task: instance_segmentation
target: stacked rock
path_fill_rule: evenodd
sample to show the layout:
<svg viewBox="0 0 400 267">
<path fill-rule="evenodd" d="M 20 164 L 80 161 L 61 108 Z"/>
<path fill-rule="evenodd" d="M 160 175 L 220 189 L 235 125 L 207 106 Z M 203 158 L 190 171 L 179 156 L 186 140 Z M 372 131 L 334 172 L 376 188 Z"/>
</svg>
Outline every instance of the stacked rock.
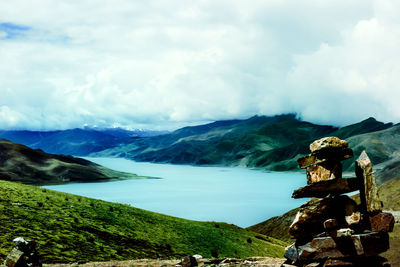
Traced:
<svg viewBox="0 0 400 267">
<path fill-rule="evenodd" d="M 8 267 L 41 267 L 42 265 L 39 260 L 39 255 L 36 249 L 36 245 L 35 241 L 31 240 L 26 240 L 22 237 L 18 237 L 13 240 L 15 246 L 9 254 L 3 264 Z"/>
<path fill-rule="evenodd" d="M 306 169 L 307 175 L 307 186 L 298 189 L 293 192 L 292 198 L 314 197 L 301 207 L 289 229 L 290 236 L 297 240 L 294 244 L 288 247 L 285 254 L 287 260 L 283 266 L 390 266 L 387 260 L 378 254 L 389 249 L 389 239 L 388 232 L 392 232 L 394 225 L 394 218 L 392 214 L 382 212 L 382 203 L 379 199 L 371 162 L 364 150 L 356 162 L 356 178 L 343 178 L 341 161 L 353 157 L 353 151 L 349 148 L 347 142 L 336 137 L 327 137 L 316 141 L 310 145 L 311 154 L 298 159 L 299 166 Z M 357 203 L 345 194 L 359 189 L 361 204 Z"/>
</svg>

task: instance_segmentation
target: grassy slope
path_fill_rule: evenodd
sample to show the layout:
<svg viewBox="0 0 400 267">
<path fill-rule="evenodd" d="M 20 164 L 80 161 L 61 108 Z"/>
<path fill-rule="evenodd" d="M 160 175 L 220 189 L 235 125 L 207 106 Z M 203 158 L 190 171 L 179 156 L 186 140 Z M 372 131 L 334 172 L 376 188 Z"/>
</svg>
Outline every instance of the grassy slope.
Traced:
<svg viewBox="0 0 400 267">
<path fill-rule="evenodd" d="M 18 236 L 37 240 L 38 248 L 44 262 L 71 262 L 79 260 L 92 261 L 101 261 L 115 259 L 174 257 L 190 254 L 200 254 L 206 257 L 217 256 L 244 257 L 256 255 L 282 257 L 286 243 L 224 223 L 191 221 L 155 213 L 139 209 L 126 205 L 102 201 L 54 191 L 37 187 L 0 180 L 0 241 L 0 262 L 13 246 L 12 240 Z"/>
<path fill-rule="evenodd" d="M 34 150 L 22 145 L 14 143 L 4 139 L 0 139 L 0 178 L 4 180 L 18 181 L 27 184 L 57 184 L 74 182 L 108 181 L 118 179 L 143 178 L 136 175 L 112 170 L 86 160 L 69 156 L 47 154 L 40 150 Z"/>
<path fill-rule="evenodd" d="M 249 230 L 267 235 L 289 243 L 293 243 L 293 239 L 290 239 L 289 232 L 288 233 L 289 227 L 293 221 L 299 209 L 300 208 L 296 208 L 280 216 L 276 216 L 269 219 L 268 220 L 255 225 L 248 228 Z"/>
</svg>

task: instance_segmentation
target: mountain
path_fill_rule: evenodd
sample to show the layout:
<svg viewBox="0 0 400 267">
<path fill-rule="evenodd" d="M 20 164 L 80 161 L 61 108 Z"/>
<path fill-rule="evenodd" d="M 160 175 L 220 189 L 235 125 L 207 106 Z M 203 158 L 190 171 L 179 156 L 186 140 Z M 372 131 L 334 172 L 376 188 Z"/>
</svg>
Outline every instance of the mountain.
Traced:
<svg viewBox="0 0 400 267">
<path fill-rule="evenodd" d="M 278 158 L 288 158 L 282 153 L 271 153 L 275 150 L 292 145 L 297 150 L 298 143 L 319 137 L 334 131 L 336 128 L 329 126 L 321 126 L 297 120 L 293 114 L 270 117 L 262 116 L 255 116 L 246 120 L 219 121 L 209 124 L 179 129 L 169 134 L 135 140 L 127 145 L 122 145 L 102 151 L 92 155 L 101 155 L 126 157 L 139 161 L 146 161 L 182 164 L 213 165 L 218 164 L 225 165 L 253 167 L 263 167 L 268 165 L 268 155 L 274 154 Z"/>
<path fill-rule="evenodd" d="M 78 128 L 74 129 L 53 131 L 38 131 L 16 130 L 0 130 L 0 138 L 7 139 L 17 143 L 23 144 L 35 149 L 40 149 L 48 153 L 59 154 L 82 156 L 116 146 L 116 145 L 127 142 L 129 143 L 131 139 L 154 136 L 167 133 L 164 131 L 155 131 L 135 130 L 131 131 L 120 128 L 94 128 L 86 127 L 82 129 Z"/>
<path fill-rule="evenodd" d="M 0 179 L 4 180 L 17 181 L 22 183 L 39 185 L 44 184 L 59 184 L 73 182 L 107 181 L 119 179 L 142 178 L 132 174 L 115 171 L 86 160 L 69 156 L 48 154 L 40 150 L 34 150 L 26 146 L 14 143 L 4 139 L 0 139 Z"/>
<path fill-rule="evenodd" d="M 370 118 L 358 123 L 341 128 L 325 125 L 319 125 L 299 120 L 294 114 L 287 114 L 270 117 L 262 116 L 255 116 L 246 120 L 219 121 L 209 124 L 179 129 L 171 133 L 148 138 L 139 138 L 127 143 L 92 154 L 96 156 L 111 156 L 124 157 L 140 161 L 182 164 L 207 165 L 220 165 L 239 166 L 277 171 L 296 170 L 297 166 L 296 158 L 309 153 L 309 144 L 315 140 L 327 136 L 338 136 L 345 139 L 361 135 L 392 128 L 392 123 L 385 124 Z M 377 164 L 387 158 L 377 157 Z M 352 164 L 347 164 L 345 168 L 350 168 Z"/>
<path fill-rule="evenodd" d="M 273 171 L 288 171 L 298 170 L 296 159 L 301 156 L 309 153 L 309 144 L 315 140 L 327 136 L 337 136 L 348 141 L 356 156 L 365 148 L 377 169 L 377 180 L 381 183 L 394 177 L 400 173 L 400 149 L 398 145 L 400 138 L 399 125 L 379 122 L 373 118 L 369 118 L 360 122 L 340 128 L 332 126 L 315 124 L 303 121 L 297 118 L 295 114 L 286 114 L 274 116 L 255 116 L 245 120 L 234 120 L 218 121 L 208 124 L 181 128 L 173 132 L 156 135 L 158 132 L 139 133 L 118 128 L 112 129 L 87 128 L 48 132 L 10 131 L 0 131 L 0 137 L 4 136 L 15 142 L 19 142 L 34 148 L 39 148 L 49 153 L 84 156 L 122 157 L 139 161 L 180 164 L 238 166 L 252 168 L 260 168 Z M 354 168 L 353 159 L 344 162 L 344 170 L 351 173 Z"/>
<path fill-rule="evenodd" d="M 228 224 L 216 222 L 202 222 L 187 220 L 135 208 L 128 205 L 108 202 L 64 193 L 32 186 L 0 180 L 0 219 L 1 223 L 0 232 L 0 263 L 13 248 L 13 239 L 19 236 L 36 241 L 38 251 L 44 263 L 57 263 L 119 260 L 153 258 L 178 258 L 188 255 L 200 254 L 205 257 L 231 257 L 244 258 L 256 255 L 261 256 L 282 257 L 287 243 Z"/>
</svg>

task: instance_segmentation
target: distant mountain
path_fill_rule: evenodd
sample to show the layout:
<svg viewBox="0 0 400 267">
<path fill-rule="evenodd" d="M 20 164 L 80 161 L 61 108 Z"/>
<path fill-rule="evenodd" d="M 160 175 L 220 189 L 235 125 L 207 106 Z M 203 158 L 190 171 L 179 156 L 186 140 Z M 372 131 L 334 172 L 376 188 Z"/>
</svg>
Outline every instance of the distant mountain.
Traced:
<svg viewBox="0 0 400 267">
<path fill-rule="evenodd" d="M 309 144 L 316 139 L 328 136 L 338 136 L 352 141 L 349 145 L 356 147 L 356 154 L 362 151 L 357 147 L 360 140 L 354 137 L 368 138 L 368 134 L 396 128 L 391 123 L 385 124 L 370 118 L 355 124 L 340 128 L 331 126 L 314 124 L 297 119 L 294 114 L 288 114 L 270 117 L 262 116 L 255 116 L 246 120 L 219 121 L 209 124 L 179 129 L 171 133 L 148 138 L 139 138 L 123 144 L 92 154 L 98 156 L 113 156 L 130 158 L 139 161 L 144 161 L 183 164 L 206 165 L 219 165 L 240 166 L 254 168 L 261 168 L 276 171 L 297 170 L 296 158 L 309 153 Z M 374 164 L 378 164 L 388 159 L 388 155 L 383 156 L 377 153 Z M 346 168 L 351 168 L 351 162 L 347 161 Z M 367 150 L 371 155 L 375 152 Z M 381 143 L 387 143 L 382 138 Z"/>
<path fill-rule="evenodd" d="M 83 156 L 95 156 L 122 157 L 140 161 L 181 164 L 238 166 L 276 171 L 298 170 L 296 159 L 301 156 L 309 153 L 309 144 L 315 140 L 327 136 L 337 136 L 348 141 L 356 156 L 365 148 L 377 169 L 377 180 L 381 182 L 391 179 L 400 173 L 400 145 L 400 126 L 389 123 L 382 123 L 371 117 L 358 123 L 339 128 L 327 125 L 319 125 L 300 120 L 293 114 L 273 116 L 255 116 L 245 120 L 234 120 L 218 121 L 204 125 L 185 127 L 169 133 L 162 132 L 130 131 L 118 128 L 112 129 L 89 128 L 47 132 L 21 131 L 0 131 L 0 137 L 24 144 L 32 148 L 39 148 L 49 153 Z M 344 162 L 344 170 L 349 173 L 354 171 L 353 158 Z"/>
<path fill-rule="evenodd" d="M 72 182 L 82 182 L 105 181 L 133 178 L 141 178 L 132 174 L 115 171 L 104 167 L 84 159 L 69 156 L 48 154 L 40 150 L 33 150 L 26 146 L 14 143 L 4 139 L 0 139 L 0 179 L 19 182 L 27 184 L 43 185 L 44 184 L 60 184 Z"/>
<path fill-rule="evenodd" d="M 164 131 L 153 131 L 135 130 L 131 131 L 120 128 L 94 128 L 86 127 L 82 129 L 74 129 L 54 131 L 36 131 L 0 130 L 0 138 L 8 139 L 14 142 L 26 145 L 34 149 L 41 149 L 48 153 L 71 155 L 82 156 L 116 146 L 116 145 L 131 142 L 132 139 L 153 136 L 167 133 Z"/>
</svg>

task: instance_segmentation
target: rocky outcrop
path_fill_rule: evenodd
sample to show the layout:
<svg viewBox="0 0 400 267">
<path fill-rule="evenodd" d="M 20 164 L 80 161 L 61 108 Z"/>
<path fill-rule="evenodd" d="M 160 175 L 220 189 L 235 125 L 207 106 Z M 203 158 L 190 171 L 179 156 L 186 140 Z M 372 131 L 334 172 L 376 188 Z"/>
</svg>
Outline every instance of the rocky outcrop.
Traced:
<svg viewBox="0 0 400 267">
<path fill-rule="evenodd" d="M 36 247 L 36 242 L 32 240 L 26 240 L 22 237 L 18 237 L 13 240 L 15 244 L 15 248 L 13 248 L 9 254 L 3 264 L 8 267 L 41 267 L 42 265 L 39 260 L 39 256 Z"/>
<path fill-rule="evenodd" d="M 382 211 L 382 203 L 379 199 L 371 162 L 364 150 L 356 162 L 356 178 L 342 178 L 341 167 L 341 161 L 353 156 L 353 152 L 348 147 L 347 142 L 336 137 L 328 137 L 316 141 L 310 145 L 311 155 L 298 159 L 299 167 L 307 169 L 307 186 L 295 190 L 292 197 L 296 198 L 303 197 L 314 197 L 301 207 L 289 229 L 291 238 L 295 238 L 296 242 L 286 249 L 285 257 L 287 261 L 281 266 L 390 266 L 387 260 L 378 255 L 389 249 L 389 239 L 388 232 L 393 231 L 394 219 L 392 214 Z M 357 204 L 353 199 L 341 194 L 360 190 L 361 204 Z"/>
</svg>

